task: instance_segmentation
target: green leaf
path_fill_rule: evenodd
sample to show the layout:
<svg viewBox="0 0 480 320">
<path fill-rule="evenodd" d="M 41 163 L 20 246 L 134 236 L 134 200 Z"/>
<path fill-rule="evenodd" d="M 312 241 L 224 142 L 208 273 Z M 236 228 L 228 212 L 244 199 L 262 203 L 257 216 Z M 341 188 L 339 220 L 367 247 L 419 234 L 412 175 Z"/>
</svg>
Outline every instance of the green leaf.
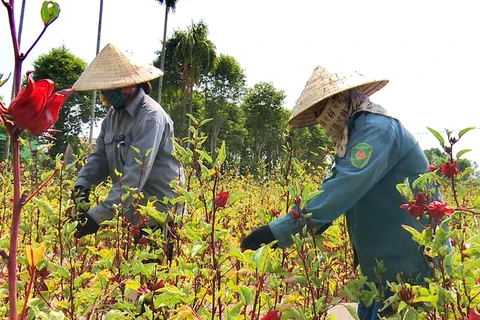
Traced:
<svg viewBox="0 0 480 320">
<path fill-rule="evenodd" d="M 0 87 L 4 85 L 2 84 L 4 84 L 9 80 L 11 73 L 9 74 L 7 78 L 2 80 L 3 76 L 4 75 L 0 73 Z"/>
<path fill-rule="evenodd" d="M 356 320 L 360 320 L 357 314 L 357 312 L 356 308 L 355 308 L 351 305 L 345 304 L 344 306 L 352 317 Z"/>
<path fill-rule="evenodd" d="M 251 299 L 251 292 L 249 288 L 247 286 L 243 285 L 239 285 L 237 288 L 241 298 L 243 305 L 247 305 L 250 303 Z"/>
<path fill-rule="evenodd" d="M 154 148 L 150 148 L 146 151 L 145 156 L 146 157 L 148 157 L 150 153 L 154 150 Z"/>
<path fill-rule="evenodd" d="M 234 191 L 234 192 L 230 194 L 228 200 L 228 204 L 231 205 L 240 199 L 247 194 L 243 191 Z"/>
<path fill-rule="evenodd" d="M 44 1 L 41 8 L 41 17 L 43 22 L 45 26 L 47 26 L 57 19 L 59 15 L 60 11 L 60 7 L 56 2 L 52 1 Z"/>
<path fill-rule="evenodd" d="M 209 119 L 205 119 L 200 122 L 200 126 L 202 126 L 209 122 L 213 120 L 215 118 L 207 118 Z"/>
<path fill-rule="evenodd" d="M 403 183 L 398 183 L 396 186 L 397 191 L 406 199 L 410 202 L 413 198 L 413 194 L 409 184 L 409 181 L 407 177 Z"/>
<path fill-rule="evenodd" d="M 445 243 L 446 237 L 447 239 L 447 234 L 445 230 L 444 229 L 440 227 L 441 228 L 437 228 L 434 240 L 432 247 L 432 253 L 436 255 L 438 251 Z"/>
<path fill-rule="evenodd" d="M 140 155 L 140 149 L 136 147 L 135 147 L 132 145 L 129 147 L 134 150 L 136 153 Z"/>
<path fill-rule="evenodd" d="M 199 121 L 191 114 L 187 113 L 186 116 L 188 116 L 191 120 L 193 124 L 198 125 L 199 125 Z"/>
<path fill-rule="evenodd" d="M 285 283 L 297 283 L 302 285 L 306 287 L 308 286 L 308 282 L 306 276 L 302 275 L 293 275 L 285 279 L 284 280 Z"/>
<path fill-rule="evenodd" d="M 240 302 L 231 308 L 227 308 L 226 320 L 235 319 L 240 313 L 241 312 L 244 305 Z M 243 319 L 243 318 L 244 317 L 240 318 Z"/>
<path fill-rule="evenodd" d="M 226 156 L 226 152 L 225 141 L 223 141 L 221 147 L 220 147 L 216 162 L 218 166 L 220 166 L 224 163 Z"/>
<path fill-rule="evenodd" d="M 472 149 L 464 149 L 460 151 L 456 154 L 456 158 L 458 159 L 464 154 L 468 152 L 472 151 Z"/>
<path fill-rule="evenodd" d="M 460 131 L 458 137 L 459 138 L 460 138 L 467 132 L 471 130 L 473 130 L 477 128 L 475 127 L 469 127 L 467 128 L 466 128 Z"/>
<path fill-rule="evenodd" d="M 437 139 L 440 142 L 442 149 L 445 147 L 445 143 L 443 138 L 438 132 L 431 128 L 427 127 L 427 128 Z"/>
<path fill-rule="evenodd" d="M 263 246 L 255 251 L 255 252 L 252 256 L 252 260 L 254 265 L 259 273 L 263 274 L 267 260 L 267 258 L 271 252 L 271 248 L 268 246 Z"/>
<path fill-rule="evenodd" d="M 419 316 L 415 308 L 411 307 L 410 307 L 405 314 L 403 318 L 403 320 L 415 320 L 419 319 Z"/>
<path fill-rule="evenodd" d="M 407 225 L 402 225 L 402 227 L 412 235 L 412 239 L 416 242 L 421 245 L 426 245 L 426 234 L 425 234 L 427 229 L 423 230 L 423 231 L 421 234 L 419 231 L 412 227 Z"/>
<path fill-rule="evenodd" d="M 285 319 L 305 320 L 306 320 L 306 318 L 303 311 L 300 311 L 288 304 L 285 305 L 280 305 L 278 309 L 282 314 L 282 318 Z"/>
<path fill-rule="evenodd" d="M 211 156 L 206 152 L 204 150 L 196 149 L 195 151 L 200 155 L 202 160 L 205 159 L 208 163 L 212 163 L 213 161 Z"/>
</svg>

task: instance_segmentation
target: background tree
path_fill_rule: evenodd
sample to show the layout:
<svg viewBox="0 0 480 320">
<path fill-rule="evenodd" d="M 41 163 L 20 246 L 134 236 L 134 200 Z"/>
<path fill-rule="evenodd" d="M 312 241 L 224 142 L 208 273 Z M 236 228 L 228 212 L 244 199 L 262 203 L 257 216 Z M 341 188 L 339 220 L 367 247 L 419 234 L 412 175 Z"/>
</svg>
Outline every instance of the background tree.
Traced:
<svg viewBox="0 0 480 320">
<path fill-rule="evenodd" d="M 165 48 L 167 32 L 168 16 L 171 9 L 174 13 L 175 12 L 177 0 L 154 0 L 160 3 L 161 5 L 165 4 L 165 9 L 164 24 L 163 35 L 162 48 L 160 58 L 159 68 L 163 71 L 164 70 L 165 60 L 165 54 L 166 48 Z M 158 103 L 161 103 L 161 99 L 163 82 L 163 77 L 159 77 L 158 82 L 158 90 L 157 97 Z"/>
<path fill-rule="evenodd" d="M 244 72 L 237 61 L 232 56 L 224 55 L 220 55 L 213 71 L 206 76 L 203 81 L 203 90 L 205 97 L 205 117 L 214 119 L 206 125 L 207 135 L 209 141 L 211 154 L 213 154 L 217 146 L 218 139 L 226 141 L 226 145 L 230 147 L 241 142 L 238 138 L 240 131 L 237 125 L 243 125 L 242 112 L 240 105 L 240 101 L 246 90 L 245 85 L 246 81 Z"/>
<path fill-rule="evenodd" d="M 53 48 L 49 53 L 41 55 L 33 62 L 34 71 L 33 78 L 35 81 L 47 78 L 53 80 L 55 84 L 55 90 L 70 88 L 79 77 L 86 67 L 86 62 L 73 54 L 64 46 L 57 48 Z M 82 130 L 82 124 L 89 121 L 91 109 L 91 94 L 88 92 L 74 92 L 60 110 L 59 118 L 55 124 L 55 129 L 61 130 L 55 136 L 55 140 L 52 141 L 53 145 L 49 152 L 52 157 L 59 153 L 63 153 L 67 143 L 77 144 L 79 136 Z M 97 118 L 103 117 L 107 110 L 98 105 L 95 114 Z"/>
<path fill-rule="evenodd" d="M 182 110 L 181 110 L 183 94 L 181 88 L 182 79 L 180 70 L 182 70 L 181 61 L 175 62 L 174 64 L 174 52 L 178 45 L 179 37 L 175 35 L 180 31 L 175 31 L 173 36 L 165 41 L 165 59 L 164 74 L 161 78 L 163 82 L 162 89 L 161 105 L 168 113 L 174 122 L 175 135 L 180 138 L 181 136 L 183 128 L 182 117 Z M 152 96 L 157 96 L 160 78 L 152 80 Z M 158 56 L 153 63 L 156 67 L 160 68 L 161 60 L 161 51 L 155 52 Z"/>
<path fill-rule="evenodd" d="M 194 86 L 199 84 L 201 77 L 214 69 L 216 57 L 215 45 L 207 38 L 208 34 L 208 26 L 202 21 L 196 24 L 192 22 L 187 31 L 176 31 L 173 37 L 177 39 L 172 40 L 176 45 L 173 52 L 173 65 L 178 68 L 181 67 L 181 89 L 183 94 L 182 105 L 182 126 L 185 126 L 185 120 L 186 108 L 188 104 L 188 113 L 192 114 L 193 110 L 192 98 Z M 190 126 L 191 122 L 190 117 L 187 122 L 187 126 L 183 128 L 181 134 L 185 134 Z"/>
<path fill-rule="evenodd" d="M 315 167 L 321 164 L 323 157 L 322 153 L 324 152 L 326 147 L 329 150 L 333 150 L 333 148 L 330 137 L 324 129 L 319 125 L 297 129 L 293 130 L 293 149 L 294 155 L 298 160 L 307 162 L 311 164 Z"/>
<path fill-rule="evenodd" d="M 245 128 L 248 133 L 244 146 L 247 157 L 250 157 L 254 164 L 259 164 L 262 160 L 269 168 L 273 167 L 282 156 L 283 135 L 286 129 L 286 126 L 289 115 L 289 111 L 283 107 L 285 96 L 284 92 L 278 90 L 270 83 L 262 82 L 254 85 L 247 94 L 243 105 L 243 110 L 245 114 Z"/>
</svg>

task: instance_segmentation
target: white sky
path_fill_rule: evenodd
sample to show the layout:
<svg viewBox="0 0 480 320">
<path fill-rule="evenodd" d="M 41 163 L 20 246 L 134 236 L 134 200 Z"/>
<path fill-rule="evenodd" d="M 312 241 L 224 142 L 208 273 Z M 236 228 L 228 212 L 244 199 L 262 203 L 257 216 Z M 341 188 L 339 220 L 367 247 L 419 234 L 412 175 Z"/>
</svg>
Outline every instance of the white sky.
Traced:
<svg viewBox="0 0 480 320">
<path fill-rule="evenodd" d="M 261 81 L 272 82 L 277 89 L 284 90 L 287 96 L 285 107 L 291 109 L 316 65 L 329 66 L 334 72 L 339 68 L 354 68 L 366 75 L 388 78 L 391 82 L 383 89 L 371 97 L 373 101 L 380 104 L 392 114 L 398 117 L 420 142 L 422 149 L 440 146 L 426 128 L 458 130 L 479 124 L 478 111 L 480 102 L 475 96 L 478 91 L 480 68 L 480 34 L 480 1 L 404 0 L 400 1 L 372 0 L 346 0 L 342 1 L 308 0 L 289 1 L 281 0 L 179 0 L 175 13 L 169 15 L 168 36 L 176 29 L 186 30 L 189 25 L 202 19 L 208 25 L 210 32 L 209 39 L 217 46 L 217 52 L 234 56 L 245 71 L 249 87 Z M 164 7 L 154 0 L 104 0 L 103 24 L 100 49 L 109 43 L 131 53 L 137 61 L 147 64 L 155 59 L 155 51 L 161 49 L 164 19 Z M 31 64 L 39 55 L 63 44 L 76 55 L 89 63 L 95 57 L 99 0 L 57 0 L 62 10 L 59 17 L 49 28 L 23 65 L 23 73 L 31 68 Z M 25 52 L 41 31 L 42 25 L 39 12 L 43 0 L 27 0 L 21 50 Z M 13 68 L 13 56 L 6 11 L 0 4 L 0 73 L 8 74 Z M 466 134 L 453 150 L 470 148 L 474 151 L 464 156 L 480 163 L 480 129 Z M 0 91 L 8 102 L 11 92 L 11 79 Z M 16 14 L 20 14 L 21 0 L 16 0 Z"/>
</svg>

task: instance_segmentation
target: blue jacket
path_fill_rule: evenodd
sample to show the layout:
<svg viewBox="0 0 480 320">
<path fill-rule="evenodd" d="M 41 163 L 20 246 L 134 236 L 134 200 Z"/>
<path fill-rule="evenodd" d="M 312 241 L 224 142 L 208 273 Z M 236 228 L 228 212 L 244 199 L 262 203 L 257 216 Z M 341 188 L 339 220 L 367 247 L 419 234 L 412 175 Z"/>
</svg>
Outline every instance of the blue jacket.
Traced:
<svg viewBox="0 0 480 320">
<path fill-rule="evenodd" d="M 321 188 L 323 192 L 310 200 L 301 213 L 312 213 L 312 222 L 315 230 L 325 228 L 341 214 L 345 213 L 351 244 L 362 273 L 371 281 L 375 280 L 376 259 L 384 262 L 384 267 L 388 270 L 382 276 L 382 280 L 395 280 L 396 274 L 401 272 L 405 275 L 427 275 L 429 271 L 424 257 L 416 242 L 411 239 L 411 235 L 403 229 L 401 225 L 408 225 L 421 230 L 417 221 L 408 215 L 406 211 L 398 207 L 407 201 L 397 192 L 396 185 L 408 178 L 411 183 L 422 173 L 426 172 L 428 163 L 424 154 L 415 140 L 399 121 L 382 115 L 362 112 L 349 119 L 347 123 L 349 130 L 349 139 L 345 156 L 341 159 L 336 157 L 332 176 L 325 180 Z M 268 224 L 281 248 L 292 244 L 291 235 L 298 233 L 298 225 L 288 214 Z M 359 162 L 357 158 L 358 147 L 363 147 L 365 157 Z M 301 225 L 306 223 L 304 217 Z"/>
</svg>

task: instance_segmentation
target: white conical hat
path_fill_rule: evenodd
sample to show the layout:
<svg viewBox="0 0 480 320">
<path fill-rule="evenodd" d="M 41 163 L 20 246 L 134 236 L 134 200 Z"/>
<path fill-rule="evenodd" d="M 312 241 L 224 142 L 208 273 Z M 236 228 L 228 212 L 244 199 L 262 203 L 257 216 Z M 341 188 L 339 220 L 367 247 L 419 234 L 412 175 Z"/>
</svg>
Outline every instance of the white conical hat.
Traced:
<svg viewBox="0 0 480 320">
<path fill-rule="evenodd" d="M 333 73 L 318 65 L 311 76 L 297 101 L 289 120 L 289 123 L 292 128 L 299 128 L 306 127 L 317 124 L 316 120 L 322 110 L 322 102 L 334 95 L 350 89 L 357 88 L 367 96 L 371 95 L 385 86 L 389 81 L 385 79 L 368 79 L 360 73 L 356 71 L 349 74 L 341 74 Z"/>
<path fill-rule="evenodd" d="M 73 88 L 78 91 L 97 90 L 105 90 L 119 88 L 142 83 L 149 81 L 164 74 L 161 70 L 153 66 L 140 66 L 134 63 L 123 53 L 119 49 L 108 43 L 95 58 L 82 74 L 78 80 L 74 83 Z"/>
</svg>

